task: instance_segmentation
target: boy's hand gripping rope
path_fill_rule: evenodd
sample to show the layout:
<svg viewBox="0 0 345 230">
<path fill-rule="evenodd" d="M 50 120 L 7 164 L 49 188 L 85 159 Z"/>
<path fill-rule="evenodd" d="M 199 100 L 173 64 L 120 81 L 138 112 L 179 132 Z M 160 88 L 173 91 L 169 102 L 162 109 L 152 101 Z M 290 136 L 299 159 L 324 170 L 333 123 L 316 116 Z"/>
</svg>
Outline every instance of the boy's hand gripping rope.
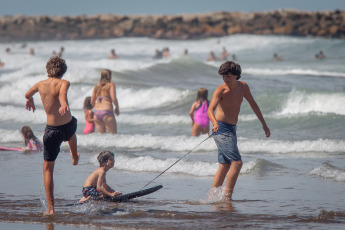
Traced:
<svg viewBox="0 0 345 230">
<path fill-rule="evenodd" d="M 152 180 L 143 187 L 142 186 L 141 190 L 145 188 L 145 187 L 151 183 L 160 176 L 173 166 L 177 163 L 183 158 L 193 151 L 195 149 L 204 142 L 211 137 L 214 134 L 213 131 L 211 135 L 210 135 L 200 143 L 191 150 L 188 152 L 174 163 L 165 170 L 162 172 Z"/>
</svg>

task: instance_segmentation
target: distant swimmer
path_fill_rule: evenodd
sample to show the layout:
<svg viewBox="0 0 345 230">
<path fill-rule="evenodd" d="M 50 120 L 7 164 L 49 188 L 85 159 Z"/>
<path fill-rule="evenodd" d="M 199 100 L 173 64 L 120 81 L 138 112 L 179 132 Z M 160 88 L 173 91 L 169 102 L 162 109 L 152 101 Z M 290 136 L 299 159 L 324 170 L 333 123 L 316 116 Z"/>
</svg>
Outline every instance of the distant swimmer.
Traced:
<svg viewBox="0 0 345 230">
<path fill-rule="evenodd" d="M 185 56 L 188 55 L 188 49 L 186 49 L 185 48 L 184 53 Z"/>
<path fill-rule="evenodd" d="M 33 48 L 30 48 L 29 53 L 31 55 L 35 55 L 35 52 Z"/>
<path fill-rule="evenodd" d="M 216 57 L 213 51 L 210 51 L 209 56 L 206 61 L 217 61 L 220 59 Z"/>
<path fill-rule="evenodd" d="M 6 53 L 10 53 L 10 48 L 6 48 L 5 52 L 6 50 Z"/>
<path fill-rule="evenodd" d="M 155 54 L 153 58 L 154 59 L 162 59 L 163 58 L 163 54 L 162 51 L 161 51 L 157 49 L 155 50 Z"/>
<path fill-rule="evenodd" d="M 324 53 L 322 52 L 324 51 L 320 51 L 319 53 L 315 55 L 315 58 L 319 60 L 326 58 L 325 57 Z"/>
<path fill-rule="evenodd" d="M 224 47 L 223 46 L 223 50 L 219 59 L 225 61 L 227 60 L 229 55 L 230 55 L 226 48 Z"/>
<path fill-rule="evenodd" d="M 51 57 L 57 57 L 57 55 L 56 51 L 53 51 Z"/>
<path fill-rule="evenodd" d="M 61 58 L 64 51 L 64 47 L 61 47 L 59 53 L 56 55 L 60 58 Z"/>
<path fill-rule="evenodd" d="M 170 56 L 170 51 L 168 47 L 167 47 L 163 49 L 163 57 L 166 58 Z"/>
<path fill-rule="evenodd" d="M 113 50 L 112 48 L 108 57 L 110 59 L 118 59 L 119 57 L 115 52 L 114 48 Z"/>
<path fill-rule="evenodd" d="M 272 61 L 276 62 L 281 61 L 283 61 L 283 59 L 280 55 L 279 57 L 277 53 L 274 53 L 272 60 Z"/>
<path fill-rule="evenodd" d="M 233 54 L 231 59 L 233 60 L 231 61 L 236 61 L 237 59 L 236 55 L 234 54 Z"/>
<path fill-rule="evenodd" d="M 5 63 L 1 61 L 1 58 L 0 61 L 0 67 L 2 67 L 6 64 Z"/>
</svg>

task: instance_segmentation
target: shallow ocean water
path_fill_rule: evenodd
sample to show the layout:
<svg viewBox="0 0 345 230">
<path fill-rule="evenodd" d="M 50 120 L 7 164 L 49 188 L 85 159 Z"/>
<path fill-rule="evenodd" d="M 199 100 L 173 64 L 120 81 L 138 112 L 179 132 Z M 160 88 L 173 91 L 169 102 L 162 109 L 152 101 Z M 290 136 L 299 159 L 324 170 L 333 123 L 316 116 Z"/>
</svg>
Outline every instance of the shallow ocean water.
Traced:
<svg viewBox="0 0 345 230">
<path fill-rule="evenodd" d="M 68 97 L 72 113 L 78 120 L 78 150 L 82 156 L 78 166 L 72 166 L 67 143 L 63 144 L 56 163 L 54 175 L 56 216 L 42 216 L 46 207 L 42 173 L 42 153 L 32 153 L 0 151 L 0 229 L 117 229 L 202 229 L 219 228 L 294 229 L 342 229 L 345 222 L 344 195 L 345 170 L 344 165 L 345 141 L 344 125 L 345 79 L 344 54 L 345 44 L 343 40 L 276 36 L 238 35 L 220 38 L 221 43 L 217 44 L 217 38 L 193 41 L 172 41 L 137 38 L 83 41 L 57 41 L 28 43 L 27 48 L 34 47 L 36 55 L 32 57 L 17 43 L 0 43 L 1 57 L 6 66 L 0 70 L 0 146 L 17 147 L 24 145 L 19 129 L 24 125 L 30 125 L 37 137 L 42 139 L 45 125 L 45 115 L 39 96 L 35 96 L 37 111 L 33 113 L 26 111 L 24 93 L 36 82 L 46 78 L 45 63 L 54 49 L 64 46 L 66 51 L 63 56 L 68 64 L 68 70 L 64 78 L 71 82 Z M 209 88 L 209 100 L 216 87 L 223 82 L 217 71 L 221 62 L 206 62 L 209 51 L 214 50 L 218 56 L 224 45 L 230 53 L 235 53 L 243 71 L 241 80 L 248 83 L 272 133 L 270 138 L 266 139 L 260 124 L 245 100 L 242 105 L 238 126 L 238 144 L 244 163 L 235 190 L 232 202 L 221 202 L 222 188 L 218 189 L 213 197 L 209 198 L 213 177 L 217 169 L 217 149 L 211 137 L 148 186 L 162 184 L 164 188 L 154 193 L 125 203 L 93 202 L 75 206 L 65 206 L 79 201 L 83 184 L 87 176 L 98 167 L 96 157 L 103 150 L 115 151 L 115 167 L 107 173 L 107 182 L 117 190 L 126 193 L 138 190 L 192 149 L 206 139 L 208 135 L 192 138 L 189 111 L 199 87 Z M 93 87 L 99 80 L 100 72 L 104 68 L 111 68 L 120 106 L 120 114 L 117 118 L 118 135 L 82 134 L 84 123 L 82 106 L 85 97 L 91 95 Z M 163 60 L 153 60 L 154 49 L 167 46 L 171 49 L 171 57 Z M 115 48 L 121 59 L 114 61 L 106 58 L 110 48 Z M 274 51 L 285 58 L 283 62 L 274 63 L 270 60 Z M 319 61 L 312 58 L 322 48 L 327 58 Z M 189 57 L 181 56 L 185 48 L 189 48 Z M 12 54 L 5 54 L 4 49 L 10 45 Z"/>
</svg>

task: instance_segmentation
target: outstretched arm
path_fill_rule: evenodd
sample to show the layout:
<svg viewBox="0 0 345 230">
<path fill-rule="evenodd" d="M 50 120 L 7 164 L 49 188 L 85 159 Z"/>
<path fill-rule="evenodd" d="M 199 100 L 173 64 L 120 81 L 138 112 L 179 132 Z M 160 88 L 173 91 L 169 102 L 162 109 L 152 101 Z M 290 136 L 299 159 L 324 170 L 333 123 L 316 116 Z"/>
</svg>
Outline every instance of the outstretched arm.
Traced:
<svg viewBox="0 0 345 230">
<path fill-rule="evenodd" d="M 119 106 L 118 101 L 116 95 L 116 91 L 115 84 L 113 83 L 111 83 L 110 91 L 110 95 L 113 102 L 115 106 L 115 113 L 118 117 L 119 113 Z"/>
<path fill-rule="evenodd" d="M 67 97 L 67 92 L 70 85 L 70 82 L 64 80 L 62 83 L 59 94 L 59 99 L 61 107 L 59 108 L 59 112 L 62 117 L 69 109 Z"/>
<path fill-rule="evenodd" d="M 33 95 L 38 92 L 38 83 L 36 84 L 25 94 L 25 98 L 27 99 L 25 106 L 25 108 L 29 111 L 31 111 L 31 108 L 34 113 L 35 109 L 35 106 L 33 98 Z"/>
<path fill-rule="evenodd" d="M 194 102 L 191 107 L 190 112 L 189 114 L 192 121 L 192 127 L 194 124 L 194 112 L 196 107 L 196 103 Z"/>
<path fill-rule="evenodd" d="M 219 87 L 215 90 L 215 92 L 214 93 L 208 109 L 207 113 L 210 120 L 213 125 L 212 131 L 215 132 L 217 132 L 219 129 L 218 123 L 215 117 L 215 116 L 214 112 L 221 98 L 223 90 Z"/>
<path fill-rule="evenodd" d="M 252 109 L 262 124 L 264 130 L 267 138 L 270 137 L 270 130 L 267 125 L 265 121 L 263 116 L 259 107 L 255 101 L 251 93 L 248 85 L 245 85 L 245 92 L 244 96 L 250 105 Z"/>
<path fill-rule="evenodd" d="M 105 172 L 103 172 L 99 175 L 97 183 L 97 191 L 101 192 L 104 195 L 110 197 L 118 195 L 122 195 L 120 194 L 122 193 L 116 192 L 111 188 L 107 184 L 105 178 Z"/>
</svg>

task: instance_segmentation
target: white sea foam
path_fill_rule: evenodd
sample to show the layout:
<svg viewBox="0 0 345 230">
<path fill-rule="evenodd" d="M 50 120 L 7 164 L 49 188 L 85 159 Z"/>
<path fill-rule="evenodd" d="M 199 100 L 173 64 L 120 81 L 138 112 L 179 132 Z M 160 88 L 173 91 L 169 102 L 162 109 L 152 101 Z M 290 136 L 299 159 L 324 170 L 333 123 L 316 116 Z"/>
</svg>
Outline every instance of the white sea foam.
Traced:
<svg viewBox="0 0 345 230">
<path fill-rule="evenodd" d="M 174 151 L 184 153 L 191 150 L 204 140 L 207 136 L 203 135 L 196 138 L 188 136 L 154 136 L 150 134 L 144 135 L 131 135 L 119 134 L 115 136 L 110 134 L 102 135 L 94 133 L 87 135 L 78 135 L 78 145 L 85 147 L 115 148 L 134 149 L 154 149 L 166 151 Z M 297 156 L 301 157 L 305 154 L 314 153 L 321 157 L 326 157 L 328 153 L 342 153 L 345 148 L 345 142 L 342 140 L 336 140 L 320 139 L 316 140 L 294 141 L 271 140 L 255 139 L 248 139 L 239 137 L 238 144 L 241 154 L 297 154 Z M 209 139 L 195 149 L 195 151 L 201 151 L 207 154 L 213 154 L 217 151 L 217 147 L 213 140 Z"/>
<path fill-rule="evenodd" d="M 312 112 L 329 113 L 333 113 L 341 115 L 345 115 L 345 106 L 343 106 L 345 99 L 345 93 L 334 93 L 330 94 L 324 93 L 308 93 L 296 90 L 292 90 L 289 95 L 286 103 L 283 108 L 281 112 L 277 113 L 280 115 L 293 114 L 304 114 Z"/>
<path fill-rule="evenodd" d="M 313 169 L 310 173 L 311 175 L 315 175 L 321 177 L 325 179 L 329 179 L 341 182 L 345 182 L 345 171 L 344 169 L 340 169 L 331 165 L 327 163 L 323 163 L 322 165 Z"/>
<path fill-rule="evenodd" d="M 261 75 L 269 75 L 273 76 L 280 75 L 299 75 L 316 76 L 320 76 L 341 77 L 345 77 L 345 74 L 341 72 L 324 71 L 311 69 L 281 69 L 257 68 L 247 68 L 243 70 L 244 75 L 245 74 L 249 74 L 258 76 Z"/>
<path fill-rule="evenodd" d="M 164 171 L 178 160 L 178 158 L 170 158 L 163 160 L 154 158 L 150 156 L 140 157 L 128 157 L 123 155 L 117 154 L 116 157 L 115 170 L 120 170 L 136 172 L 156 172 L 158 173 Z M 169 169 L 168 169 L 167 173 L 179 173 L 191 175 L 200 177 L 209 176 L 214 176 L 218 168 L 218 163 L 216 162 L 192 161 L 183 159 L 180 161 Z M 245 174 L 252 172 L 253 168 L 257 167 L 258 164 L 262 164 L 260 160 L 252 160 L 254 161 L 244 162 L 241 172 Z M 98 153 L 90 158 L 90 162 L 96 166 L 100 166 L 97 160 Z"/>
<path fill-rule="evenodd" d="M 23 142 L 24 144 L 24 141 L 19 129 L 17 130 L 10 130 L 0 129 L 0 141 L 1 143 L 12 142 Z M 10 147 L 20 147 L 18 146 L 7 146 Z"/>
</svg>

